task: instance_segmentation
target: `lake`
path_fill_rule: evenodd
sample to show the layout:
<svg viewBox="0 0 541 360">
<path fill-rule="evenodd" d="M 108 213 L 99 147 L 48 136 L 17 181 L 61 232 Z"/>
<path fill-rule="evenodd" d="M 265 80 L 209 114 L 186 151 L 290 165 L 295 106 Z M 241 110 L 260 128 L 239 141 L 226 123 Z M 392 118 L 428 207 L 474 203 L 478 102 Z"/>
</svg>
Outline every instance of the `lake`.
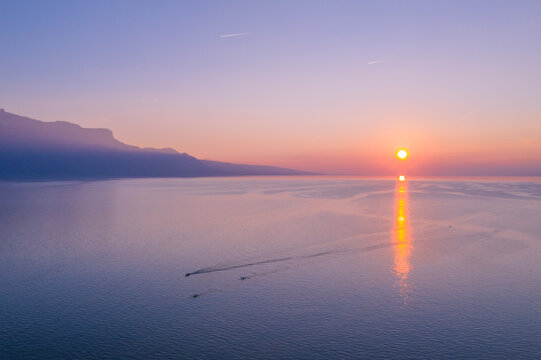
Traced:
<svg viewBox="0 0 541 360">
<path fill-rule="evenodd" d="M 457 358 L 532 359 L 541 357 L 541 179 L 418 179 L 400 183 L 392 179 L 321 177 L 248 177 L 244 178 L 153 179 L 70 182 L 0 183 L 0 358 L 81 359 L 135 358 L 140 359 L 310 359 Z"/>
</svg>

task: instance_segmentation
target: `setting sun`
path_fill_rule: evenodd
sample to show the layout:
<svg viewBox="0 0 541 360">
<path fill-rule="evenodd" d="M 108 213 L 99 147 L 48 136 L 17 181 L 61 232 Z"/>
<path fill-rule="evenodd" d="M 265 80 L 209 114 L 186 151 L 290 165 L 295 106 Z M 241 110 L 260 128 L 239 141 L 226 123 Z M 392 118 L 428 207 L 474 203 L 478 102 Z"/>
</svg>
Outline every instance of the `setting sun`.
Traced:
<svg viewBox="0 0 541 360">
<path fill-rule="evenodd" d="M 400 179 L 398 180 L 402 182 L 406 180 L 404 179 L 406 179 L 404 175 L 401 175 L 397 178 Z"/>
<path fill-rule="evenodd" d="M 396 154 L 397 157 L 402 160 L 406 159 L 408 155 L 408 152 L 404 149 L 399 149 Z"/>
</svg>

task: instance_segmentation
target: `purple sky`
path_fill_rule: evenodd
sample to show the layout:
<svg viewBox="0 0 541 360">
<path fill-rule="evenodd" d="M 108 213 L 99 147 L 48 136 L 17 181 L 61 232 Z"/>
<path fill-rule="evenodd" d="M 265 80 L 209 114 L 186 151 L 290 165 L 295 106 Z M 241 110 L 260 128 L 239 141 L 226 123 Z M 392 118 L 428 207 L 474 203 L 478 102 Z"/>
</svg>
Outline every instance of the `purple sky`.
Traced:
<svg viewBox="0 0 541 360">
<path fill-rule="evenodd" d="M 459 175 L 483 168 L 496 173 L 541 175 L 541 40 L 541 1 L 158 1 L 4 1 L 0 2 L 0 106 L 11 112 L 47 121 L 64 120 L 90 127 L 107 127 L 122 141 L 139 146 L 172 147 L 201 158 L 283 166 L 330 173 L 384 174 L 395 166 L 394 152 L 399 146 L 410 149 L 410 171 L 426 174 L 446 173 Z"/>
</svg>

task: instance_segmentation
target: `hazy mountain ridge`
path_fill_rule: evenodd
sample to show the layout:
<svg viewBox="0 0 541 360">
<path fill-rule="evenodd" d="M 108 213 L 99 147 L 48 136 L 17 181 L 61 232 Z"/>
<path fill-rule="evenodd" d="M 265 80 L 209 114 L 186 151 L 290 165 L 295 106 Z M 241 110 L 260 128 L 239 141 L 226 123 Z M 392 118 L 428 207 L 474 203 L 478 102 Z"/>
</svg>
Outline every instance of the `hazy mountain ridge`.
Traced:
<svg viewBox="0 0 541 360">
<path fill-rule="evenodd" d="M 8 145 L 26 147 L 48 147 L 61 148 L 65 147 L 76 148 L 85 148 L 96 147 L 121 151 L 135 151 L 140 150 L 173 153 L 179 153 L 172 149 L 156 149 L 148 148 L 144 149 L 134 146 L 125 144 L 115 139 L 111 130 L 104 128 L 84 128 L 79 125 L 63 121 L 45 122 L 9 113 L 0 108 L 0 146 Z"/>
<path fill-rule="evenodd" d="M 44 122 L 10 113 L 0 109 L 0 178 L 9 179 L 67 179 L 90 178 L 143 177 L 188 177 L 211 176 L 268 175 L 295 175 L 308 173 L 295 170 L 266 166 L 234 164 L 198 159 L 186 153 L 180 153 L 170 148 L 159 149 L 143 148 L 125 144 L 117 140 L 110 129 L 88 129 L 66 121 Z"/>
</svg>

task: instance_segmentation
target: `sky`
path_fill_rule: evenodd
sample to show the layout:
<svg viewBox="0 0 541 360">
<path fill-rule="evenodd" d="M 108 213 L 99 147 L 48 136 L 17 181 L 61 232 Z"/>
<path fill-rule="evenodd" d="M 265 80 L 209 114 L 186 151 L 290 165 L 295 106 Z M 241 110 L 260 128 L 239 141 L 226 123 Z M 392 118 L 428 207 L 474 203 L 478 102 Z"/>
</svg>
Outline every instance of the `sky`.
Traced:
<svg viewBox="0 0 541 360">
<path fill-rule="evenodd" d="M 427 175 L 541 175 L 541 1 L 432 1 L 110 1 L 36 1 L 0 0 L 0 109 L 45 121 L 63 120 L 89 127 L 110 128 L 122 142 L 144 147 L 171 147 L 203 159 L 281 166 L 333 174 L 386 175 L 396 168 L 395 149 L 405 146 L 410 152 L 407 165 L 410 172 Z"/>
</svg>

